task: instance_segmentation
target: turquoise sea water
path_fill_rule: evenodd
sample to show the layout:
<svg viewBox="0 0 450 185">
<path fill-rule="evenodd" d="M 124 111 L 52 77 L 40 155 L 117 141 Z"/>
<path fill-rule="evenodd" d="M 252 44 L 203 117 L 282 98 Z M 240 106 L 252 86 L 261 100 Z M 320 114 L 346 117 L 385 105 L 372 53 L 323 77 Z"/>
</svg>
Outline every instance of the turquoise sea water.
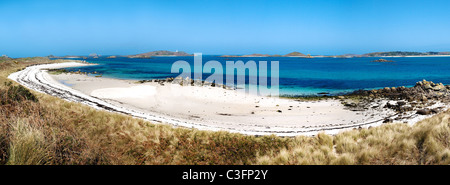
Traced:
<svg viewBox="0 0 450 185">
<path fill-rule="evenodd" d="M 450 57 L 410 57 L 388 58 L 386 59 L 396 61 L 391 63 L 383 63 L 369 62 L 380 58 L 314 58 L 310 59 L 306 58 L 286 57 L 254 57 L 228 58 L 204 55 L 202 59 L 203 64 L 210 60 L 216 60 L 225 66 L 225 61 L 234 61 L 241 60 L 245 62 L 252 60 L 258 63 L 258 61 L 279 61 L 279 73 L 280 95 L 317 95 L 324 92 L 336 95 L 350 92 L 360 89 L 374 89 L 386 87 L 409 86 L 415 85 L 415 82 L 425 79 L 446 84 L 450 84 Z M 101 64 L 99 65 L 69 68 L 66 68 L 71 71 L 96 72 L 102 73 L 104 77 L 141 80 L 158 79 L 179 76 L 171 71 L 172 64 L 176 61 L 181 60 L 187 61 L 192 67 L 194 62 L 194 57 L 155 57 L 148 59 L 138 59 L 122 58 L 118 57 L 113 59 L 102 58 L 94 59 L 87 59 L 86 62 Z M 206 79 L 210 74 L 203 74 L 203 79 Z"/>
</svg>

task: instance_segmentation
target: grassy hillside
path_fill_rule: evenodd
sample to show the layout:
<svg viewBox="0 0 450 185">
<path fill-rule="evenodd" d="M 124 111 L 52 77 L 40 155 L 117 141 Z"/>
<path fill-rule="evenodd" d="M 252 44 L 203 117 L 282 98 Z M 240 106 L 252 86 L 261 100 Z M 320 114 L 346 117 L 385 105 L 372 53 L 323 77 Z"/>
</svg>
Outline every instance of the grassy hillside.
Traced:
<svg viewBox="0 0 450 185">
<path fill-rule="evenodd" d="M 5 58 L 0 61 L 0 164 L 167 164 L 450 164 L 450 112 L 445 112 L 423 121 L 412 127 L 402 124 L 388 124 L 375 128 L 349 131 L 333 136 L 323 134 L 313 137 L 282 138 L 274 136 L 257 137 L 225 132 L 213 132 L 182 128 L 174 128 L 167 125 L 155 124 L 128 116 L 94 109 L 78 103 L 69 102 L 47 95 L 28 90 L 7 79 L 8 74 L 33 64 L 56 62 L 64 62 L 63 60 L 53 61 L 43 58 L 9 59 Z"/>
</svg>

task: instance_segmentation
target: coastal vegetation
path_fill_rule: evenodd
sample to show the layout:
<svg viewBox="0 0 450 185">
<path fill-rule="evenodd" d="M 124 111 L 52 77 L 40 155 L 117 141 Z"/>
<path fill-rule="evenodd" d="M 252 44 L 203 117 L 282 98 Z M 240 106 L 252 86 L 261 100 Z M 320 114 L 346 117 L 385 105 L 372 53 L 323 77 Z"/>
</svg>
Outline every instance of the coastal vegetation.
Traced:
<svg viewBox="0 0 450 185">
<path fill-rule="evenodd" d="M 6 78 L 9 74 L 31 65 L 58 62 L 64 62 L 64 60 L 50 60 L 46 58 L 35 57 L 18 59 L 0 58 L 0 164 L 158 164 L 450 164 L 450 111 L 446 111 L 419 122 L 413 126 L 401 123 L 387 123 L 377 127 L 357 129 L 343 132 L 333 136 L 321 133 L 313 137 L 301 136 L 290 138 L 271 136 L 250 136 L 225 132 L 202 131 L 186 128 L 177 128 L 162 124 L 156 124 L 129 116 L 95 109 L 79 103 L 68 102 L 51 96 L 29 90 Z"/>
</svg>

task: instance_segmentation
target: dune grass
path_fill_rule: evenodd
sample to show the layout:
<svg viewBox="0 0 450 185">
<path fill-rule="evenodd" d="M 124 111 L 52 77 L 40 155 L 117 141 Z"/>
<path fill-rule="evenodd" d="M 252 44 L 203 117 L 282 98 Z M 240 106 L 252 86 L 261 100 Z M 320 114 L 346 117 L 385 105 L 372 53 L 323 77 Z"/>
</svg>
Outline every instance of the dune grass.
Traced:
<svg viewBox="0 0 450 185">
<path fill-rule="evenodd" d="M 295 138 L 286 149 L 282 149 L 281 152 L 270 155 L 264 155 L 258 156 L 256 164 L 350 164 L 410 165 L 439 164 L 450 164 L 450 112 L 448 111 L 422 121 L 411 127 L 405 124 L 397 123 L 386 124 L 381 126 L 368 129 L 355 130 L 343 132 L 335 136 L 330 136 L 322 133 L 315 137 L 306 137 L 300 136 Z"/>
<path fill-rule="evenodd" d="M 18 119 L 10 125 L 11 132 L 9 149 L 8 153 L 9 153 L 7 164 L 14 165 L 24 165 L 39 164 L 43 164 L 46 157 L 46 145 L 45 136 L 39 127 L 29 124 L 27 120 Z"/>
<path fill-rule="evenodd" d="M 155 124 L 128 116 L 99 110 L 77 103 L 69 102 L 47 95 L 27 90 L 14 83 L 8 83 L 7 75 L 28 65 L 63 61 L 50 61 L 45 58 L 28 58 L 24 59 L 12 59 L 0 61 L 0 103 L 0 164 L 78 164 L 82 165 L 87 164 L 338 164 L 450 164 L 450 111 L 444 112 L 411 127 L 404 124 L 386 124 L 375 128 L 348 131 L 332 136 L 321 133 L 314 137 L 299 136 L 294 138 L 284 138 L 273 136 L 256 137 L 223 132 L 200 131 L 195 129 L 177 128 L 162 124 Z"/>
</svg>

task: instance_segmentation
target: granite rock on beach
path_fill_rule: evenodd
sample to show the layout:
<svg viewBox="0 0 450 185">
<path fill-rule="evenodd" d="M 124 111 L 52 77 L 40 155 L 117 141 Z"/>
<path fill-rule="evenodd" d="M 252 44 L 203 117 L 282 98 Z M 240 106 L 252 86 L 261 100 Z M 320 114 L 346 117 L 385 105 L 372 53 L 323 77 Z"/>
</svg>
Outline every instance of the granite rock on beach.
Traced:
<svg viewBox="0 0 450 185">
<path fill-rule="evenodd" d="M 223 84 L 219 84 L 214 82 L 211 82 L 203 80 L 195 80 L 188 77 L 187 77 L 184 79 L 180 77 L 172 78 L 174 77 L 168 77 L 170 78 L 160 79 L 144 80 L 140 80 L 136 83 L 144 84 L 142 83 L 151 83 L 149 82 L 159 83 L 160 85 L 164 85 L 164 83 L 179 84 L 177 85 L 186 86 L 203 86 L 220 87 L 224 89 L 233 90 L 237 88 L 229 86 Z"/>
<path fill-rule="evenodd" d="M 374 102 L 379 102 L 382 98 L 390 101 L 383 107 L 386 108 L 392 109 L 401 114 L 410 111 L 416 111 L 416 114 L 422 115 L 426 115 L 438 113 L 444 110 L 445 106 L 439 106 L 431 109 L 427 108 L 438 103 L 446 104 L 450 103 L 450 86 L 439 83 L 434 83 L 430 81 L 423 80 L 416 83 L 414 87 L 407 88 L 403 86 L 399 87 L 386 87 L 382 89 L 370 90 L 358 90 L 348 95 L 348 97 L 359 97 L 359 101 L 347 102 L 349 101 L 343 99 L 341 100 L 346 107 L 353 110 L 360 110 L 367 109 L 367 106 Z"/>
</svg>

